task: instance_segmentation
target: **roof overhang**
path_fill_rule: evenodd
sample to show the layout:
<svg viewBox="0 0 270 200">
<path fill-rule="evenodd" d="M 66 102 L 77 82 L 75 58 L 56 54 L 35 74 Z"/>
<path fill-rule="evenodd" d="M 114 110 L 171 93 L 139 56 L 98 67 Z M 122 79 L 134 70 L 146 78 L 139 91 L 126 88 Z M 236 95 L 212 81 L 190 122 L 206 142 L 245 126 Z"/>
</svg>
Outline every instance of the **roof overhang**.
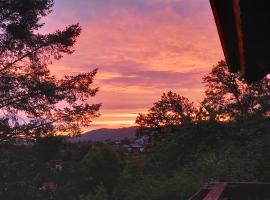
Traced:
<svg viewBox="0 0 270 200">
<path fill-rule="evenodd" d="M 244 78 L 249 82 L 254 82 L 261 79 L 270 72 L 270 1 L 264 0 L 210 0 L 211 5 L 217 27 L 221 42 L 226 61 L 231 72 L 238 72 L 240 71 Z"/>
<path fill-rule="evenodd" d="M 270 183 L 256 182 L 216 182 L 208 184 L 200 189 L 197 193 L 192 196 L 189 200 L 210 200 L 231 199 L 256 199 L 265 200 L 270 198 Z"/>
</svg>

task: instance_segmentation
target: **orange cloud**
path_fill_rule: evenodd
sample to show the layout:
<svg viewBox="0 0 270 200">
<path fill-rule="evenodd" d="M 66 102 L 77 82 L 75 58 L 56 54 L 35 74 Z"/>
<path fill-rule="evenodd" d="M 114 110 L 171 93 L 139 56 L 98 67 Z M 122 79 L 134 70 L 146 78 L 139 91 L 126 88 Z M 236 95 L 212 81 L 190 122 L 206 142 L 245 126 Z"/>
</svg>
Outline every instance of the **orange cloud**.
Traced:
<svg viewBox="0 0 270 200">
<path fill-rule="evenodd" d="M 87 1 L 83 0 L 73 1 L 56 0 L 55 11 L 45 20 L 47 24 L 43 31 L 51 31 L 66 24 L 80 22 L 83 28 L 83 32 L 76 45 L 74 54 L 54 63 L 51 67 L 54 73 L 60 74 L 83 72 L 89 71 L 98 66 L 99 72 L 96 78 L 96 85 L 100 87 L 100 92 L 93 101 L 103 102 L 102 117 L 95 122 L 95 126 L 104 126 L 104 127 L 129 125 L 134 121 L 135 117 L 130 118 L 129 113 L 133 113 L 145 111 L 158 99 L 162 93 L 171 90 L 178 92 L 196 102 L 202 98 L 203 92 L 203 87 L 201 83 L 201 77 L 207 74 L 210 70 L 211 66 L 223 57 L 217 33 L 209 4 L 204 0 L 136 0 L 99 0 Z"/>
</svg>

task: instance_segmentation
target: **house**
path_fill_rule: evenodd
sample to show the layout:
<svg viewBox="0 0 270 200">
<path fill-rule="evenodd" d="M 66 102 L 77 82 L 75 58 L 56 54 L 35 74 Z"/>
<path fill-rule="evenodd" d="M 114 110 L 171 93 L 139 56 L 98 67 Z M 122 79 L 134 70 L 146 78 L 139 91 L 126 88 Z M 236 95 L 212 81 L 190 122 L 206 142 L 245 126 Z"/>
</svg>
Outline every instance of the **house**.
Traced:
<svg viewBox="0 0 270 200">
<path fill-rule="evenodd" d="M 135 143 L 136 144 L 131 144 L 130 147 L 132 151 L 133 152 L 140 153 L 145 151 L 145 146 L 141 144 Z"/>
<path fill-rule="evenodd" d="M 57 173 L 61 172 L 63 169 L 63 161 L 61 160 L 52 160 L 48 162 L 47 165 L 47 166 L 50 170 L 50 171 L 54 173 L 54 174 Z"/>
<path fill-rule="evenodd" d="M 16 138 L 14 141 L 14 145 L 19 146 L 33 146 L 34 144 L 35 143 L 31 140 L 24 138 Z"/>
<path fill-rule="evenodd" d="M 115 149 L 121 149 L 129 153 L 140 153 L 145 152 L 146 147 L 148 140 L 147 140 L 144 138 L 138 138 L 132 141 L 130 141 L 130 144 L 121 144 L 121 142 L 119 141 L 115 141 L 115 143 L 111 146 Z"/>
<path fill-rule="evenodd" d="M 46 181 L 48 182 L 44 182 L 41 187 L 40 190 L 43 190 L 56 191 L 57 187 L 57 184 L 53 181 Z"/>
</svg>

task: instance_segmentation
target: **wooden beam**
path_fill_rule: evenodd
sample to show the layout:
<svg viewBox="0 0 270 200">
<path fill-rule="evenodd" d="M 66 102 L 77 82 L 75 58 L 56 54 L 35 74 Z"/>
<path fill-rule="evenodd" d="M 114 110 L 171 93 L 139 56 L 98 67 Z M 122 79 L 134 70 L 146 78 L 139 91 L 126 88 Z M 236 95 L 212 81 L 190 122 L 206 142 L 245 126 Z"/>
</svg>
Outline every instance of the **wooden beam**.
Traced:
<svg viewBox="0 0 270 200">
<path fill-rule="evenodd" d="M 225 182 L 221 182 L 219 183 L 215 183 L 215 184 L 212 189 L 203 200 L 219 200 L 219 199 L 221 196 L 227 185 L 227 183 Z"/>
<path fill-rule="evenodd" d="M 231 72 L 241 72 L 241 75 L 249 82 L 254 82 L 260 80 L 270 72 L 270 14 L 269 10 L 270 6 L 270 1 L 262 0 L 210 0 L 211 5 L 219 35 L 226 61 Z"/>
</svg>

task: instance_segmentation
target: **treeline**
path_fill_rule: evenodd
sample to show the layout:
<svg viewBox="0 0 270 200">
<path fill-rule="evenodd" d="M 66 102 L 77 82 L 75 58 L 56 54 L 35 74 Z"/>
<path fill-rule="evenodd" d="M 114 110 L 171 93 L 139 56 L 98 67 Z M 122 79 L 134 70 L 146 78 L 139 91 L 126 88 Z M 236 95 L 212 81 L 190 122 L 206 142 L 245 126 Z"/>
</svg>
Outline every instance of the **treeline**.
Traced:
<svg viewBox="0 0 270 200">
<path fill-rule="evenodd" d="M 240 125 L 236 123 L 223 123 L 211 121 L 197 123 L 176 128 L 167 132 L 167 137 L 151 146 L 146 153 L 136 154 L 128 154 L 114 149 L 108 144 L 93 144 L 89 143 L 69 144 L 55 138 L 46 138 L 33 146 L 25 146 L 1 145 L 0 166 L 0 198 L 6 200 L 24 199 L 29 200 L 44 199 L 69 200 L 135 200 L 139 199 L 146 200 L 162 200 L 169 198 L 173 200 L 186 199 L 195 192 L 198 188 L 211 181 L 270 181 L 270 175 L 270 139 L 269 134 L 270 124 L 268 119 L 258 117 L 247 120 Z"/>
<path fill-rule="evenodd" d="M 0 163 L 0 199 L 11 200 L 19 199 L 94 200 L 159 200 L 170 199 L 175 200 L 186 199 L 202 186 L 213 181 L 270 181 L 270 139 L 269 102 L 270 86 L 268 78 L 251 85 L 246 84 L 239 74 L 232 74 L 227 71 L 226 65 L 223 61 L 218 63 L 204 80 L 206 86 L 205 97 L 201 103 L 196 106 L 186 98 L 172 92 L 164 93 L 159 101 L 154 104 L 147 114 L 140 114 L 136 121 L 139 126 L 137 136 L 148 140 L 145 153 L 130 153 L 114 148 L 113 143 L 85 143 L 71 144 L 58 137 L 49 137 L 41 138 L 32 146 L 16 146 L 8 144 L 1 145 Z"/>
</svg>

